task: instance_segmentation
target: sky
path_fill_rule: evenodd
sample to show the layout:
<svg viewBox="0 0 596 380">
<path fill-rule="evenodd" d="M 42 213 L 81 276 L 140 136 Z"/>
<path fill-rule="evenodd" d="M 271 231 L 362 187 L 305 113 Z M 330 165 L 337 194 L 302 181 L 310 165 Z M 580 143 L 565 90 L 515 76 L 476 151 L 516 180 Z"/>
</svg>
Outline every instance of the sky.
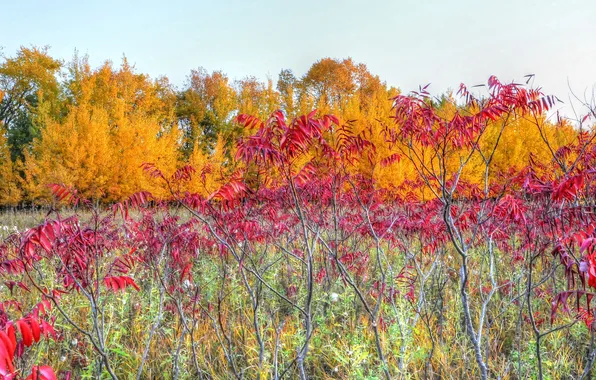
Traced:
<svg viewBox="0 0 596 380">
<path fill-rule="evenodd" d="M 13 55 L 20 46 L 50 46 L 50 55 L 66 60 L 72 59 L 75 49 L 89 56 L 90 64 L 97 66 L 107 59 L 119 64 L 124 54 L 137 70 L 155 77 L 165 75 L 177 86 L 183 85 L 191 69 L 203 67 L 210 71 L 223 70 L 231 79 L 241 79 L 247 76 L 276 79 L 281 69 L 291 69 L 298 76 L 303 75 L 314 62 L 324 57 L 341 58 L 351 57 L 354 61 L 366 64 L 371 72 L 406 93 L 430 82 L 430 91 L 437 94 L 457 88 L 461 82 L 471 85 L 483 83 L 493 74 L 503 81 L 522 81 L 525 74 L 535 74 L 535 84 L 564 101 L 563 112 L 569 113 L 569 89 L 582 98 L 596 83 L 596 1 L 592 0 L 384 0 L 303 0 L 299 1 L 251 0 L 208 1 L 152 0 L 55 1 L 39 0 L 17 1 L 0 0 L 2 19 L 0 26 L 0 45 L 7 56 Z"/>
</svg>

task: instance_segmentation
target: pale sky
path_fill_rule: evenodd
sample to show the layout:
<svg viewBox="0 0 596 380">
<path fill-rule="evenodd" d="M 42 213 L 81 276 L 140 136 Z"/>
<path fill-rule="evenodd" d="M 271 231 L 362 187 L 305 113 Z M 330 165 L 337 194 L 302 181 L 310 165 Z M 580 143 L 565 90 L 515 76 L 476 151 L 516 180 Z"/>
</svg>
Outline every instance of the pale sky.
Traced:
<svg viewBox="0 0 596 380">
<path fill-rule="evenodd" d="M 444 0 L 303 0 L 299 1 L 251 0 L 210 1 L 152 0 L 55 1 L 41 0 L 15 1 L 1 0 L 0 44 L 5 55 L 13 55 L 20 45 L 49 45 L 52 56 L 69 60 L 76 49 L 90 57 L 90 61 L 95 67 L 108 58 L 118 64 L 124 54 L 142 72 L 155 77 L 166 74 L 174 84 L 181 85 L 191 69 L 201 66 L 209 70 L 223 70 L 232 79 L 254 76 L 264 80 L 269 74 L 275 81 L 281 68 L 291 68 L 297 76 L 303 75 L 313 62 L 323 57 L 342 58 L 351 57 L 357 62 L 365 63 L 373 74 L 377 74 L 388 83 L 407 92 L 430 82 L 432 93 L 440 93 L 463 82 L 469 85 L 484 83 L 492 73 L 504 81 L 521 80 L 525 74 L 536 74 L 536 81 L 546 92 L 568 101 L 568 79 L 575 93 L 582 94 L 596 83 L 596 0 L 501 0 L 497 1 L 463 0 L 450 1 Z"/>
</svg>

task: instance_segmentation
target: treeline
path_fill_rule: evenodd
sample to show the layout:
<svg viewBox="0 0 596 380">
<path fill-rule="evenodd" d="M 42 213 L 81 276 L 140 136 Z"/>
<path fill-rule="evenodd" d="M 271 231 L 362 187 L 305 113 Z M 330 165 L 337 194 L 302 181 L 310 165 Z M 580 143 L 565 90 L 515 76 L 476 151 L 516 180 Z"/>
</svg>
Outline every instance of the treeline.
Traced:
<svg viewBox="0 0 596 380">
<path fill-rule="evenodd" d="M 377 147 L 356 169 L 375 178 L 379 187 L 392 187 L 414 178 L 415 168 L 405 160 L 387 160 L 394 148 L 386 143 L 385 127 L 391 123 L 392 98 L 400 93 L 397 88 L 389 86 L 363 64 L 349 59 L 324 58 L 314 63 L 304 75 L 298 76 L 288 69 L 281 70 L 277 78 L 262 82 L 252 76 L 234 81 L 221 71 L 192 70 L 182 88 L 173 87 L 167 77 L 153 78 L 136 71 L 124 58 L 119 67 L 108 61 L 96 68 L 90 66 L 87 58 L 76 54 L 68 63 L 52 57 L 47 48 L 23 47 L 12 56 L 3 56 L 0 68 L 0 205 L 43 203 L 51 199 L 47 184 L 58 183 L 76 188 L 81 196 L 105 202 L 120 200 L 137 191 L 146 190 L 158 195 L 164 191 L 142 171 L 141 164 L 151 162 L 167 173 L 190 163 L 198 173 L 189 184 L 189 190 L 207 195 L 216 190 L 237 167 L 234 157 L 235 141 L 247 133 L 234 120 L 238 114 L 252 114 L 264 119 L 279 108 L 289 119 L 317 109 L 320 114 L 335 114 L 356 133 L 361 133 Z M 501 139 L 502 148 L 493 159 L 494 173 L 526 165 L 530 159 L 544 162 L 552 159 L 551 154 L 543 150 L 545 138 L 555 148 L 573 139 L 576 132 L 569 126 L 555 128 L 545 120 L 540 121 L 541 128 L 535 128 L 536 121 L 520 118 L 505 121 L 516 125 L 500 135 L 499 119 L 481 143 L 490 144 L 492 139 Z M 438 102 L 445 113 L 454 112 L 458 106 L 449 93 L 440 98 L 428 100 Z M 481 175 L 470 168 L 469 176 Z"/>
</svg>

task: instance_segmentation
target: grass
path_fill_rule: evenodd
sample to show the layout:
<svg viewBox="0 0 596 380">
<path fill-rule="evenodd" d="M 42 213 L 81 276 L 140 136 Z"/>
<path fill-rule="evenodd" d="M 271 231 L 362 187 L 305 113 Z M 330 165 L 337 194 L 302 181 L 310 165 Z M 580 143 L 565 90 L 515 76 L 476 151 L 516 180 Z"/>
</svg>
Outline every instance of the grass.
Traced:
<svg viewBox="0 0 596 380">
<path fill-rule="evenodd" d="M 237 266 L 230 260 L 226 264 L 228 274 L 224 286 L 220 287 L 220 258 L 200 254 L 194 265 L 195 281 L 201 290 L 199 304 L 214 315 L 219 312 L 218 321 L 212 321 L 205 312 L 197 313 L 194 335 L 197 362 L 206 378 L 225 379 L 230 377 L 225 348 L 246 378 L 269 378 L 274 371 L 276 350 L 278 367 L 280 372 L 289 366 L 304 339 L 300 315 L 269 292 L 257 317 L 265 345 L 265 355 L 262 369 L 258 365 L 258 345 L 253 332 L 250 300 L 244 290 Z M 450 379 L 472 378 L 478 375 L 471 348 L 464 331 L 458 292 L 458 282 L 449 276 L 451 262 L 442 262 L 437 268 L 436 280 L 424 285 L 426 298 L 420 310 L 416 311 L 416 303 L 400 296 L 382 306 L 386 324 L 381 331 L 381 338 L 391 373 L 405 379 L 431 378 Z M 338 279 L 329 286 L 317 283 L 314 303 L 315 329 L 307 364 L 309 372 L 315 379 L 381 379 L 383 374 L 375 350 L 374 338 L 364 311 L 353 291 Z M 159 282 L 154 278 L 138 279 L 142 289 L 139 293 L 131 290 L 106 295 L 104 314 L 107 342 L 111 361 L 119 376 L 126 379 L 133 378 L 140 364 L 149 330 L 157 318 L 159 298 Z M 488 310 L 489 319 L 483 340 L 491 376 L 505 379 L 536 378 L 536 360 L 531 330 L 523 318 L 524 309 L 511 303 L 511 296 L 499 294 Z M 20 366 L 26 368 L 37 362 L 50 365 L 58 372 L 71 371 L 73 378 L 92 378 L 105 377 L 97 356 L 88 340 L 54 311 L 60 336 L 57 341 L 46 340 L 28 350 Z M 178 350 L 179 379 L 196 379 L 189 335 L 184 333 L 172 303 L 166 305 L 162 323 L 150 347 L 142 378 L 172 378 L 175 354 Z M 589 337 L 588 329 L 580 322 L 571 327 L 548 336 L 542 346 L 544 368 L 548 379 L 575 379 L 583 368 Z M 9 211 L 0 214 L 0 236 L 4 239 L 14 229 L 22 231 L 41 222 L 46 214 L 43 210 Z M 83 295 L 72 294 L 63 298 L 62 306 L 77 323 L 88 326 L 90 309 Z M 39 300 L 32 294 L 18 288 L 13 293 L 26 311 Z M 282 265 L 267 273 L 267 279 L 277 286 L 288 279 Z M 404 266 L 404 257 L 398 250 L 388 251 L 393 266 Z M 535 299 L 535 308 L 548 317 L 550 306 L 548 300 Z M 0 297 L 7 300 L 11 294 L 5 285 L 0 285 Z M 506 263 L 499 265 L 503 277 L 511 276 Z M 470 296 L 477 302 L 483 293 L 478 291 Z M 293 368 L 288 371 L 290 379 L 298 376 Z M 513 294 L 522 291 L 521 285 L 513 288 Z M 471 267 L 472 273 L 478 273 L 482 267 Z M 564 317 L 556 323 L 569 322 Z M 17 310 L 9 310 L 14 315 L 18 315 Z M 229 335 L 222 339 L 221 331 Z M 476 308 L 473 313 L 477 319 L 478 312 Z M 416 293 L 422 289 L 418 283 Z"/>
</svg>

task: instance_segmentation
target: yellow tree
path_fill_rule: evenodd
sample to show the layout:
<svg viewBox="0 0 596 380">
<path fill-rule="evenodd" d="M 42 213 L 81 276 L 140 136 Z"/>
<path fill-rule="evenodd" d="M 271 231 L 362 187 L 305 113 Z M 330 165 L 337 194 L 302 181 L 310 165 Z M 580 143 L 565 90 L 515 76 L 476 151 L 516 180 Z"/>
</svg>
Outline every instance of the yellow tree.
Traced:
<svg viewBox="0 0 596 380">
<path fill-rule="evenodd" d="M 13 162 L 22 157 L 22 152 L 31 143 L 34 138 L 39 136 L 40 124 L 38 119 L 41 109 L 46 114 L 57 116 L 61 113 L 61 105 L 59 101 L 60 90 L 57 75 L 62 65 L 60 61 L 53 58 L 49 55 L 47 48 L 28 47 L 21 47 L 13 58 L 0 55 L 5 60 L 0 65 L 0 91 L 3 95 L 0 100 L 0 121 L 4 126 Z"/>
<path fill-rule="evenodd" d="M 278 77 L 278 80 L 276 88 L 279 94 L 280 102 L 280 107 L 290 119 L 298 116 L 296 113 L 296 87 L 297 79 L 294 75 L 292 71 L 288 69 L 282 69 Z"/>
<path fill-rule="evenodd" d="M 0 206 L 13 206 L 19 203 L 21 199 L 21 194 L 18 185 L 18 177 L 14 168 L 14 166 L 10 156 L 10 151 L 7 140 L 5 136 L 5 130 L 0 123 Z"/>
<path fill-rule="evenodd" d="M 210 152 L 206 152 L 197 145 L 188 160 L 188 164 L 194 168 L 195 172 L 188 186 L 188 190 L 192 193 L 196 193 L 206 198 L 223 185 L 228 175 L 229 168 L 226 149 L 226 145 L 224 137 L 220 134 L 217 139 L 216 144 Z"/>
<path fill-rule="evenodd" d="M 185 157 L 189 157 L 197 143 L 205 151 L 212 147 L 220 133 L 231 134 L 235 128 L 232 119 L 237 106 L 237 95 L 235 90 L 231 85 L 227 76 L 220 71 L 215 71 L 210 74 L 202 67 L 191 72 L 184 90 L 179 93 L 176 108 L 176 112 L 183 131 L 183 143 L 182 150 Z"/>
<path fill-rule="evenodd" d="M 65 184 L 76 188 L 83 197 L 98 199 L 105 198 L 113 173 L 114 165 L 107 112 L 100 108 L 92 107 L 87 102 L 72 108 L 64 121 L 53 121 L 46 125 L 42 132 L 41 139 L 36 140 L 32 152 L 25 155 L 25 187 L 29 200 L 36 201 L 49 198 L 47 185 L 53 183 Z"/>
<path fill-rule="evenodd" d="M 114 70 L 109 63 L 104 65 L 96 72 L 93 103 L 108 110 L 112 157 L 118 164 L 113 168 L 108 190 L 111 199 L 121 199 L 139 190 L 148 190 L 155 193 L 160 191 L 155 182 L 147 177 L 140 167 L 145 162 L 154 163 L 165 172 L 174 172 L 178 160 L 177 129 L 175 125 L 175 118 L 169 91 L 164 86 L 164 80 L 153 82 L 147 75 L 137 74 L 125 59 L 119 70 Z"/>
<path fill-rule="evenodd" d="M 390 118 L 392 103 L 391 98 L 399 94 L 397 89 L 390 87 L 377 76 L 370 73 L 366 65 L 361 63 L 356 63 L 350 58 L 341 60 L 328 58 L 324 58 L 313 64 L 306 74 L 302 77 L 298 86 L 299 111 L 312 105 L 322 113 L 333 113 L 339 116 L 345 122 L 349 121 L 353 133 L 361 135 L 372 142 L 376 147 L 374 155 L 367 154 L 359 162 L 355 169 L 362 174 L 375 177 L 376 181 L 380 186 L 388 187 L 401 183 L 407 177 L 413 175 L 413 170 L 406 161 L 392 161 L 385 165 L 380 164 L 391 154 L 384 135 L 384 127 L 392 122 Z M 283 89 L 288 88 L 292 77 L 285 73 L 285 77 L 280 76 L 281 84 Z"/>
<path fill-rule="evenodd" d="M 351 58 L 341 60 L 325 58 L 315 62 L 301 80 L 301 84 L 303 91 L 314 99 L 315 107 L 323 113 L 340 113 L 344 108 L 357 87 L 355 79 L 356 66 Z"/>
<path fill-rule="evenodd" d="M 261 119 L 266 119 L 275 111 L 281 108 L 280 95 L 273 86 L 272 80 L 268 79 L 266 83 L 260 82 L 254 77 L 248 77 L 243 80 L 237 82 L 238 103 L 238 114 L 247 114 L 259 117 Z"/>
<path fill-rule="evenodd" d="M 85 62 L 77 67 L 76 74 L 70 81 L 71 100 L 65 120 L 49 121 L 42 131 L 41 138 L 36 140 L 31 153 L 26 156 L 25 169 L 27 180 L 28 199 L 35 200 L 47 197 L 46 184 L 57 182 L 74 186 L 83 196 L 107 201 L 120 200 L 137 191 L 148 190 L 157 193 L 163 190 L 147 177 L 141 168 L 142 163 L 154 163 L 167 172 L 173 172 L 177 166 L 178 152 L 178 136 L 174 121 L 173 102 L 163 97 L 171 93 L 164 89 L 164 83 L 152 81 L 149 77 L 135 72 L 125 59 L 120 69 L 114 69 L 109 61 L 96 70 L 91 70 Z"/>
</svg>

